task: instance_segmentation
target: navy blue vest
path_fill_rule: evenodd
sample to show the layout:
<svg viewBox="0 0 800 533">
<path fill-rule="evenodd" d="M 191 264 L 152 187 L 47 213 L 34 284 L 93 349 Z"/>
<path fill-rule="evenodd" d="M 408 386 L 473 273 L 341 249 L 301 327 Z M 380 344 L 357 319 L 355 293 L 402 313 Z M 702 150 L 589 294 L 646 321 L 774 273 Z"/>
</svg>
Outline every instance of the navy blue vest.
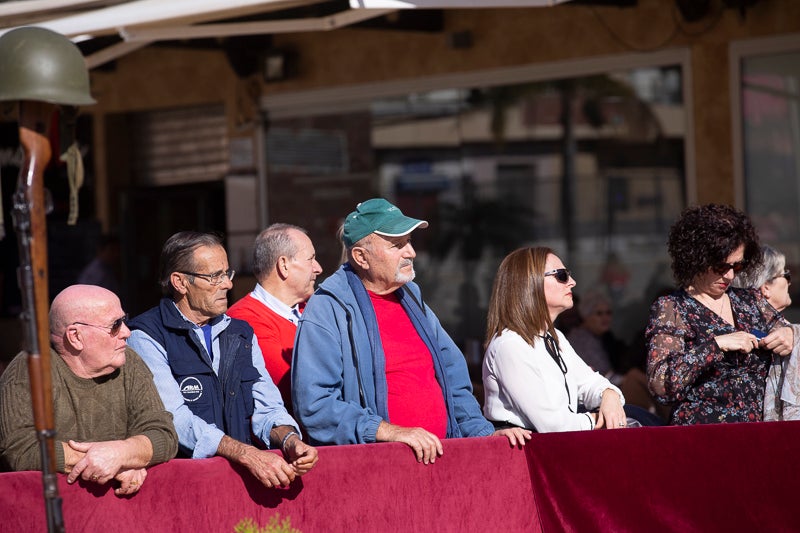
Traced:
<svg viewBox="0 0 800 533">
<path fill-rule="evenodd" d="M 253 330 L 246 322 L 232 318 L 227 328 L 220 333 L 219 342 L 219 376 L 215 375 L 205 347 L 192 332 L 192 324 L 184 319 L 169 298 L 163 298 L 159 305 L 134 318 L 129 324 L 131 330 L 141 329 L 165 349 L 172 374 L 179 386 L 186 406 L 197 416 L 221 429 L 226 435 L 245 443 L 252 444 L 250 420 L 254 410 L 252 387 L 261 376 L 252 363 L 252 348 Z M 222 320 L 221 316 L 211 320 L 212 325 Z"/>
</svg>

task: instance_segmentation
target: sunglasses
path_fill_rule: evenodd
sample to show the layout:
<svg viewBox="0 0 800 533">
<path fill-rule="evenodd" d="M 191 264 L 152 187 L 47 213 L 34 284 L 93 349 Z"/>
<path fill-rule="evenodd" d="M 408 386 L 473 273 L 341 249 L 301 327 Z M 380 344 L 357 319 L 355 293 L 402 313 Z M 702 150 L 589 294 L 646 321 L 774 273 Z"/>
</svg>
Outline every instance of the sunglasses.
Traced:
<svg viewBox="0 0 800 533">
<path fill-rule="evenodd" d="M 109 326 L 104 326 L 92 324 L 81 322 L 74 322 L 73 325 L 83 325 L 97 328 L 99 329 L 108 330 L 108 332 L 112 337 L 118 334 L 123 324 L 125 324 L 129 318 L 127 312 L 125 315 L 117 319 Z"/>
<path fill-rule="evenodd" d="M 782 277 L 786 279 L 787 283 L 791 284 L 791 276 L 790 271 L 789 269 L 785 269 L 782 274 L 773 277 L 770 281 L 778 278 Z"/>
<path fill-rule="evenodd" d="M 745 267 L 744 261 L 740 261 L 735 263 L 720 263 L 711 267 L 711 270 L 715 273 L 720 276 L 724 275 L 732 269 L 735 275 L 742 271 Z"/>
<path fill-rule="evenodd" d="M 545 276 L 552 276 L 559 282 L 563 284 L 567 284 L 571 276 L 571 272 L 565 268 L 561 268 L 545 272 L 543 275 Z"/>
</svg>

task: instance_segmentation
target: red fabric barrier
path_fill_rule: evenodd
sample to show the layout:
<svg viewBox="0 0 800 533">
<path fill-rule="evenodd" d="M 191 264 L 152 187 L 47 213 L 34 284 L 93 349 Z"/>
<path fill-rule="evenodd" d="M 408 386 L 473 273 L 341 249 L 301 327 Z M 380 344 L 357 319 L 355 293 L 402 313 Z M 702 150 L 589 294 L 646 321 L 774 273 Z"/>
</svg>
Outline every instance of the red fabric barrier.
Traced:
<svg viewBox="0 0 800 533">
<path fill-rule="evenodd" d="M 526 446 L 532 485 L 543 530 L 573 532 L 603 531 L 656 533 L 663 532 L 799 531 L 800 521 L 796 501 L 800 488 L 800 464 L 794 456 L 800 442 L 800 422 L 765 423 L 631 429 L 627 430 L 537 435 L 533 446 Z"/>
<path fill-rule="evenodd" d="M 248 517 L 263 525 L 276 513 L 291 518 L 292 526 L 306 533 L 318 532 L 393 531 L 481 531 L 498 527 L 507 531 L 539 531 L 524 452 L 510 448 L 504 437 L 448 440 L 444 444 L 445 454 L 432 465 L 417 464 L 408 446 L 396 443 L 320 448 L 320 460 L 315 469 L 287 489 L 265 489 L 248 474 L 240 471 L 221 458 L 201 460 L 179 459 L 151 468 L 141 492 L 129 498 L 117 498 L 110 489 L 91 484 L 67 486 L 65 475 L 59 475 L 59 488 L 63 503 L 64 521 L 68 532 L 215 532 L 232 532 L 235 524 Z M 0 532 L 46 531 L 40 472 L 1 473 L 0 478 Z"/>
<path fill-rule="evenodd" d="M 142 490 L 131 498 L 117 498 L 110 490 L 90 484 L 70 486 L 59 476 L 67 532 L 111 531 L 115 533 L 151 531 L 231 532 L 235 524 L 248 517 L 264 525 L 276 511 L 304 533 L 325 532 L 443 531 L 570 532 L 604 531 L 633 532 L 800 531 L 800 519 L 794 501 L 800 489 L 800 465 L 793 456 L 800 438 L 800 422 L 783 422 L 641 429 L 536 435 L 523 451 L 510 449 L 504 437 L 445 440 L 445 455 L 432 465 L 417 464 L 407 446 L 395 443 L 321 448 L 318 467 L 287 490 L 264 489 L 249 474 L 240 472 L 223 459 L 177 460 L 152 468 Z M 0 532 L 19 532 L 46 530 L 40 472 L 0 474 Z"/>
</svg>

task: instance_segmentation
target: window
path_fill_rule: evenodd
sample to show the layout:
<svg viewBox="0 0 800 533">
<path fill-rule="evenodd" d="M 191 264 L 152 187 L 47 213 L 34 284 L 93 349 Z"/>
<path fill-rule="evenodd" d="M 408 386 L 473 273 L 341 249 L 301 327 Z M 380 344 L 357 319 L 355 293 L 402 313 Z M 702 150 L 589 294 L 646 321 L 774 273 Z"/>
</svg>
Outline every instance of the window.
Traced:
<svg viewBox="0 0 800 533">
<path fill-rule="evenodd" d="M 596 60 L 586 74 L 545 77 L 532 66 L 529 76 L 517 71 L 505 81 L 495 72 L 482 78 L 479 73 L 467 78 L 440 79 L 430 88 L 424 81 L 363 88 L 360 101 L 346 101 L 359 90 L 320 93 L 316 105 L 301 97 L 295 114 L 280 107 L 281 98 L 269 100 L 272 131 L 327 128 L 329 135 L 339 135 L 348 149 L 346 170 L 336 177 L 313 169 L 300 176 L 270 169 L 269 210 L 274 221 L 293 217 L 292 198 L 300 196 L 327 219 L 320 225 L 324 232 L 311 235 L 328 274 L 338 265 L 323 255 L 317 243 L 330 241 L 334 228 L 357 202 L 377 194 L 390 199 L 411 216 L 428 220 L 432 225 L 413 236 L 418 255 L 417 281 L 424 287 L 426 299 L 456 341 L 467 347 L 482 342 L 487 306 L 497 265 L 507 253 L 521 246 L 548 245 L 559 254 L 578 279 L 577 293 L 603 285 L 616 302 L 620 333 L 629 338 L 645 324 L 650 303 L 657 292 L 672 283 L 666 247 L 667 231 L 685 205 L 688 187 L 686 156 L 688 114 L 684 100 L 683 61 L 665 62 L 656 66 L 599 71 Z"/>
<path fill-rule="evenodd" d="M 740 126 L 735 139 L 741 147 L 740 175 L 746 209 L 757 227 L 761 240 L 785 254 L 788 268 L 795 270 L 800 267 L 800 155 L 800 36 L 758 40 L 732 45 L 732 57 L 738 79 L 738 100 L 734 98 L 736 125 Z M 790 310 L 789 315 L 798 313 Z"/>
</svg>

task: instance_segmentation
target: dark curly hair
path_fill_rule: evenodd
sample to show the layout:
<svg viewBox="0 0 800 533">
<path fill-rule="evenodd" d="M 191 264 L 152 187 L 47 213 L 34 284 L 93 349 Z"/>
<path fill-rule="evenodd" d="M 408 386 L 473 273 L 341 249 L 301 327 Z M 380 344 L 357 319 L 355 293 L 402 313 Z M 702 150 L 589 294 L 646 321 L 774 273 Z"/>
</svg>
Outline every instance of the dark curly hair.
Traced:
<svg viewBox="0 0 800 533">
<path fill-rule="evenodd" d="M 716 204 L 707 204 L 687 208 L 676 223 L 671 227 L 668 240 L 668 249 L 672 262 L 671 266 L 675 280 L 679 286 L 685 288 L 691 285 L 695 277 L 708 271 L 712 266 L 724 263 L 729 255 L 740 245 L 744 245 L 744 272 L 750 272 L 761 265 L 761 254 L 759 241 L 756 231 L 747 215 L 732 206 Z"/>
</svg>

